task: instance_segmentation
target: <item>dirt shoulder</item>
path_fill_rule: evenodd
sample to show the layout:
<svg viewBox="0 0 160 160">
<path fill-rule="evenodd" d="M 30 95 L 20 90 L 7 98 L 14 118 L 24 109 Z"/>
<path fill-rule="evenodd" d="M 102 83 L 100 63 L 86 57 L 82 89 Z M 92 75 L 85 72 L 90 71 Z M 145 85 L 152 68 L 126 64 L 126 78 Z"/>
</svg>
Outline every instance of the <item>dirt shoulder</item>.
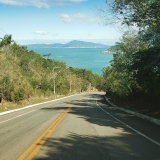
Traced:
<svg viewBox="0 0 160 160">
<path fill-rule="evenodd" d="M 29 105 L 40 103 L 50 101 L 54 99 L 53 96 L 47 96 L 49 97 L 45 96 L 34 96 L 36 97 L 32 97 L 29 99 L 24 100 L 16 102 L 10 102 L 2 100 L 2 103 L 0 103 L 0 112 L 2 112 L 16 109 L 25 107 Z M 56 99 L 64 97 L 64 95 L 60 95 L 62 96 L 57 96 L 57 97 Z"/>
</svg>

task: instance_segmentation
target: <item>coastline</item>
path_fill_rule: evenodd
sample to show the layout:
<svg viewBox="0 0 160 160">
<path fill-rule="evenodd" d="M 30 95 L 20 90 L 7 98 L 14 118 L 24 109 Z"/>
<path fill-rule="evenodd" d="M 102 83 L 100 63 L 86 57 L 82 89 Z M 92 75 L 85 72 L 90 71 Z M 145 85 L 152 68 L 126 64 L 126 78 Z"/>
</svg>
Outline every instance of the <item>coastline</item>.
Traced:
<svg viewBox="0 0 160 160">
<path fill-rule="evenodd" d="M 53 59 L 57 61 L 64 62 L 69 66 L 76 68 L 81 68 L 85 69 L 90 70 L 94 73 L 100 75 L 102 75 L 102 69 L 107 66 L 110 66 L 110 61 L 113 60 L 113 54 L 100 54 L 107 49 L 101 48 L 29 48 L 29 50 L 32 50 L 38 53 L 43 56 L 45 54 L 51 53 L 50 59 Z"/>
<path fill-rule="evenodd" d="M 112 52 L 108 50 L 101 52 L 101 54 L 117 54 L 114 52 Z"/>
</svg>

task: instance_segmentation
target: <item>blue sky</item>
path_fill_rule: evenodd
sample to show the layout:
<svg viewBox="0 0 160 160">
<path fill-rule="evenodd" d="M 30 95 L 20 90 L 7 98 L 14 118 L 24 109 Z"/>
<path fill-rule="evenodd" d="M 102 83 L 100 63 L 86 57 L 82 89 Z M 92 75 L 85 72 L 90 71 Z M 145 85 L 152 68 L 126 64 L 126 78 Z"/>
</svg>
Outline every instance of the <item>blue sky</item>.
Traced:
<svg viewBox="0 0 160 160">
<path fill-rule="evenodd" d="M 19 44 L 23 44 L 44 43 L 48 44 L 51 43 L 64 43 L 68 42 L 72 40 L 81 40 L 100 43 L 112 45 L 117 41 L 118 41 L 121 35 L 114 27 L 105 26 L 98 15 L 96 8 L 105 4 L 105 0 L 0 0 L 0 37 L 6 34 L 12 34 L 13 39 Z"/>
</svg>

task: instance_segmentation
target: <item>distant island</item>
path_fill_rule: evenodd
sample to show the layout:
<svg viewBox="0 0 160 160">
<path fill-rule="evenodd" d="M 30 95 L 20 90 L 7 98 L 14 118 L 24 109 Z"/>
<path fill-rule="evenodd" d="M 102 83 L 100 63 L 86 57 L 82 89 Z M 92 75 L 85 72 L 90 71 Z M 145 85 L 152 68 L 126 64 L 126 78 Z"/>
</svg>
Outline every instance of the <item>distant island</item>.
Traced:
<svg viewBox="0 0 160 160">
<path fill-rule="evenodd" d="M 32 48 L 107 48 L 111 47 L 109 45 L 105 45 L 100 43 L 87 42 L 75 40 L 71 41 L 65 44 L 58 43 L 50 44 L 30 44 L 26 45 L 27 47 Z"/>
</svg>

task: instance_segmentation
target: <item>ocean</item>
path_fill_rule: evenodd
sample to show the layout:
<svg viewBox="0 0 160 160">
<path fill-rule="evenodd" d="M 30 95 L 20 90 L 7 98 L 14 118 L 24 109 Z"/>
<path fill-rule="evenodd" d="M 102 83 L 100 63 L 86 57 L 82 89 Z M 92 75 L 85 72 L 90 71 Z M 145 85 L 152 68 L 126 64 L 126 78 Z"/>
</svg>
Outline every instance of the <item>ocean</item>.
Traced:
<svg viewBox="0 0 160 160">
<path fill-rule="evenodd" d="M 110 62 L 113 58 L 113 54 L 103 54 L 101 53 L 107 49 L 103 48 L 30 48 L 28 47 L 29 50 L 32 50 L 42 55 L 46 54 L 51 53 L 50 59 L 53 59 L 61 62 L 65 62 L 68 66 L 76 68 L 81 68 L 85 69 L 90 70 L 94 73 L 101 75 L 102 75 L 102 69 L 105 67 L 110 65 Z"/>
</svg>

